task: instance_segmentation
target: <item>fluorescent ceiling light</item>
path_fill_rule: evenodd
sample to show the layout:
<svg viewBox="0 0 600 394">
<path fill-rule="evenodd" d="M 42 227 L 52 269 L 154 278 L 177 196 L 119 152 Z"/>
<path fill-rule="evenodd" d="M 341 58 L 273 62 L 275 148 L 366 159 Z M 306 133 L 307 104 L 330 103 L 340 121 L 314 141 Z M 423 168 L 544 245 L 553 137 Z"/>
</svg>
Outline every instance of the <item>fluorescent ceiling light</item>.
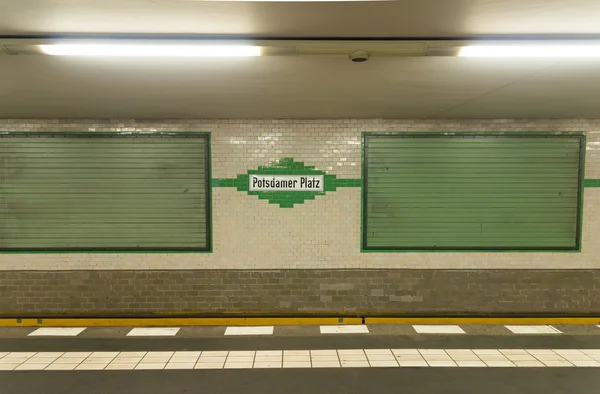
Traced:
<svg viewBox="0 0 600 394">
<path fill-rule="evenodd" d="M 221 2 L 299 2 L 297 3 L 304 2 L 314 2 L 312 3 L 321 2 L 319 3 L 328 2 L 374 2 L 391 1 L 389 0 L 218 0 Z M 173 1 L 196 2 L 202 2 L 208 0 L 173 0 Z"/>
<path fill-rule="evenodd" d="M 158 45 L 134 45 L 78 44 L 54 44 L 52 45 L 40 45 L 41 51 L 46 54 L 50 55 L 65 56 L 88 56 L 111 57 L 240 57 L 261 56 L 262 52 L 261 47 L 255 46 L 211 45 L 170 45 L 166 44 Z"/>
<path fill-rule="evenodd" d="M 587 58 L 600 57 L 600 45 L 538 45 L 534 46 L 524 45 L 473 45 L 464 47 L 459 50 L 458 57 L 485 57 L 508 58 L 514 57 L 525 58 Z"/>
</svg>

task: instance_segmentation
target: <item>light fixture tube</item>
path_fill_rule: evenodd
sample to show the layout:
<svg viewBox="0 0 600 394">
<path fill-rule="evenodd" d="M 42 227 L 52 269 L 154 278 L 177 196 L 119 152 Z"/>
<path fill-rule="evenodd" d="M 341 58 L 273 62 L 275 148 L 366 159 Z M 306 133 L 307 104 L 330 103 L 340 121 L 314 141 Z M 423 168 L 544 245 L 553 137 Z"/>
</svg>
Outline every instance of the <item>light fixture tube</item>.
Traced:
<svg viewBox="0 0 600 394">
<path fill-rule="evenodd" d="M 40 45 L 41 51 L 47 55 L 64 56 L 84 56 L 107 57 L 242 57 L 261 56 L 262 52 L 262 48 L 257 46 L 227 45 L 171 45 L 167 44 L 155 45 L 142 45 L 116 44 L 112 45 L 104 44 L 53 44 L 49 45 Z"/>
<path fill-rule="evenodd" d="M 458 53 L 458 57 L 483 57 L 506 58 L 589 58 L 600 57 L 600 45 L 470 45 L 461 48 Z"/>
</svg>

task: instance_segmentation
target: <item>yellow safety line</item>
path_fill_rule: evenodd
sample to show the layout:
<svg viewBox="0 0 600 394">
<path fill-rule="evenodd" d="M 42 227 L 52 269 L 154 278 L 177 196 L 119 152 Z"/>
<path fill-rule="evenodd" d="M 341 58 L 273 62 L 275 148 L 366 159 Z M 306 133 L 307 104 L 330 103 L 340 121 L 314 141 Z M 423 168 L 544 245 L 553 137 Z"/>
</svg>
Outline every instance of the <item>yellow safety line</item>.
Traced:
<svg viewBox="0 0 600 394">
<path fill-rule="evenodd" d="M 280 318 L 260 317 L 238 318 L 231 317 L 215 318 L 174 318 L 163 317 L 159 318 L 52 318 L 46 319 L 24 318 L 19 321 L 15 319 L 0 318 L 0 327 L 97 327 L 101 326 L 108 327 L 122 326 L 129 327 L 154 327 L 177 326 L 262 326 L 285 325 L 353 325 L 362 324 L 362 318 L 302 318 L 284 317 Z"/>
<path fill-rule="evenodd" d="M 107 327 L 123 326 L 128 327 L 200 326 L 245 326 L 300 325 L 357 325 L 363 323 L 362 318 L 358 317 L 341 318 L 335 317 L 221 317 L 204 318 L 184 317 L 130 318 L 45 318 L 38 319 L 29 317 L 18 320 L 14 318 L 0 318 L 0 327 L 98 327 L 102 326 Z M 600 324 L 600 317 L 459 317 L 366 317 L 364 323 L 372 325 L 383 324 L 394 324 L 439 325 L 445 324 L 480 325 L 501 325 L 560 324 L 571 325 L 575 324 L 590 325 Z"/>
<path fill-rule="evenodd" d="M 584 325 L 593 325 L 600 324 L 600 317 L 477 317 L 473 318 L 465 317 L 428 317 L 424 318 L 414 317 L 365 317 L 365 324 L 399 324 L 432 325 L 456 324 L 469 325 L 543 325 L 558 324 L 571 325 L 575 324 Z"/>
</svg>

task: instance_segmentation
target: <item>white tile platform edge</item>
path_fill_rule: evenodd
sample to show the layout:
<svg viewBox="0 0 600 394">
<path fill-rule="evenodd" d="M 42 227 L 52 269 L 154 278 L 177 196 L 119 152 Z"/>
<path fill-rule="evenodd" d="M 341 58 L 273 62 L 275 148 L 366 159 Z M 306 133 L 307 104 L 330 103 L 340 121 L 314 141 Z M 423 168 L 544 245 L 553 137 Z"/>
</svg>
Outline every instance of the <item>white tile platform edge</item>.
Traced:
<svg viewBox="0 0 600 394">
<path fill-rule="evenodd" d="M 531 335 L 532 334 L 562 334 L 562 332 L 554 327 L 550 325 L 506 325 L 505 327 L 515 334 Z"/>
<path fill-rule="evenodd" d="M 108 357 L 107 352 L 22 352 L 0 353 L 0 371 L 25 370 L 132 370 L 153 369 L 157 370 L 170 369 L 246 369 L 281 368 L 352 368 L 407 367 L 489 367 L 537 367 L 541 368 L 556 367 L 600 367 L 600 349 L 338 349 L 323 350 L 228 351 L 116 352 Z"/>
<path fill-rule="evenodd" d="M 134 328 L 127 333 L 127 336 L 175 336 L 181 328 L 178 327 L 138 327 Z"/>
<path fill-rule="evenodd" d="M 87 328 L 85 327 L 43 327 L 39 328 L 28 334 L 28 336 L 77 336 Z"/>
<path fill-rule="evenodd" d="M 349 334 L 364 333 L 368 334 L 370 329 L 365 325 L 328 325 L 324 326 L 320 326 L 320 334 Z"/>
<path fill-rule="evenodd" d="M 272 335 L 274 331 L 274 326 L 236 326 L 232 327 L 227 327 L 224 335 Z"/>
<path fill-rule="evenodd" d="M 417 333 L 424 334 L 465 334 L 465 332 L 460 326 L 456 325 L 413 325 L 413 327 Z"/>
</svg>

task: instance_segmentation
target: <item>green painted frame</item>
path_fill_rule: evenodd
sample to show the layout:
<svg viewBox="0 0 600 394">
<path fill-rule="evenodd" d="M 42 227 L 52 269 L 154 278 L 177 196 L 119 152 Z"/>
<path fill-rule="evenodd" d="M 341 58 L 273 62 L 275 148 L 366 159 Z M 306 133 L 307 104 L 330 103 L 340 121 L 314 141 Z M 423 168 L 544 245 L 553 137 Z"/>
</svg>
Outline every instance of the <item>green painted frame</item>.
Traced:
<svg viewBox="0 0 600 394">
<path fill-rule="evenodd" d="M 361 224 L 360 253 L 408 253 L 439 252 L 443 253 L 452 252 L 480 253 L 485 252 L 522 253 L 520 252 L 580 253 L 582 249 L 583 211 L 584 184 L 591 183 L 597 180 L 585 180 L 586 131 L 547 132 L 543 131 L 527 132 L 509 132 L 495 131 L 493 132 L 362 132 L 361 139 L 362 143 L 361 154 Z M 578 174 L 578 209 L 576 244 L 575 248 L 562 248 L 558 249 L 546 248 L 521 248 L 511 249 L 489 248 L 439 248 L 433 249 L 415 248 L 411 249 L 405 248 L 384 249 L 380 248 L 365 248 L 366 240 L 365 228 L 366 220 L 366 187 L 365 168 L 366 160 L 365 153 L 367 146 L 367 136 L 388 136 L 390 135 L 400 135 L 429 137 L 452 136 L 511 136 L 527 137 L 558 136 L 573 136 L 580 137 L 580 164 Z"/>
<path fill-rule="evenodd" d="M 183 137 L 190 136 L 201 136 L 206 138 L 206 160 L 207 172 L 206 183 L 207 225 L 207 248 L 148 248 L 142 249 L 120 248 L 82 248 L 60 249 L 30 249 L 24 250 L 12 249 L 0 249 L 0 254 L 36 254 L 95 253 L 213 253 L 213 247 L 212 206 L 212 167 L 211 144 L 211 133 L 198 131 L 188 132 L 94 132 L 73 131 L 75 132 L 0 132 L 0 135 L 48 135 L 77 136 L 93 138 L 102 137 L 110 137 L 138 135 L 150 135 L 154 136 L 158 135 Z"/>
</svg>

